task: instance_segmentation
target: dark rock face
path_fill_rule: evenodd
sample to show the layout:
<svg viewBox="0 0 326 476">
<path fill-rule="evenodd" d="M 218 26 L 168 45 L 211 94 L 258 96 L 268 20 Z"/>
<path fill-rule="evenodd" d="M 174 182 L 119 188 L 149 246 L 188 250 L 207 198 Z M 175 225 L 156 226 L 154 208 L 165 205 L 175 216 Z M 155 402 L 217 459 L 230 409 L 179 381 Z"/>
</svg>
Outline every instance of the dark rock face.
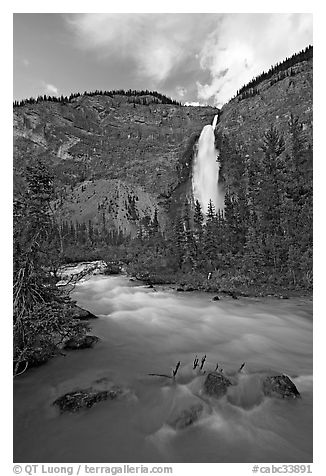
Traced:
<svg viewBox="0 0 326 476">
<path fill-rule="evenodd" d="M 77 337 L 70 339 L 66 342 L 64 348 L 67 349 L 72 350 L 76 350 L 90 348 L 99 341 L 99 337 L 91 335 L 87 335 L 79 338 Z"/>
<path fill-rule="evenodd" d="M 74 305 L 71 309 L 72 317 L 75 319 L 86 320 L 91 319 L 95 319 L 98 317 L 96 316 L 87 310 L 83 309 L 76 305 Z"/>
<path fill-rule="evenodd" d="M 46 154 L 49 166 L 54 172 L 61 185 L 71 185 L 63 203 L 59 201 L 54 204 L 59 217 L 64 216 L 69 220 L 87 223 L 91 218 L 95 226 L 101 226 L 104 213 L 107 225 L 128 234 L 136 235 L 138 222 L 148 216 L 153 217 L 156 209 L 161 227 L 166 225 L 165 211 L 172 193 L 179 183 L 188 179 L 191 169 L 191 157 L 195 140 L 205 125 L 211 123 L 218 110 L 213 107 L 189 107 L 167 104 L 157 104 L 156 99 L 148 96 L 129 97 L 117 95 L 113 97 L 106 95 L 84 95 L 64 104 L 48 101 L 14 108 L 14 155 L 16 183 L 21 183 L 22 172 L 26 163 L 34 161 Z"/>
<path fill-rule="evenodd" d="M 266 396 L 274 396 L 280 398 L 300 398 L 300 394 L 295 385 L 288 376 L 284 375 L 279 375 L 277 376 L 269 376 L 264 379 L 263 384 L 263 391 Z"/>
<path fill-rule="evenodd" d="M 184 410 L 174 419 L 173 420 L 168 422 L 170 426 L 174 428 L 175 429 L 183 429 L 191 425 L 197 421 L 201 415 L 204 409 L 204 407 L 202 404 L 198 403 L 199 404 L 195 404 Z"/>
<path fill-rule="evenodd" d="M 61 413 L 68 412 L 77 412 L 83 409 L 90 408 L 99 402 L 106 400 L 114 400 L 118 398 L 123 392 L 121 388 L 116 385 L 108 390 L 97 390 L 92 388 L 88 388 L 74 391 L 67 393 L 53 402 L 53 404 L 59 407 Z"/>
<path fill-rule="evenodd" d="M 209 395 L 219 398 L 226 394 L 228 386 L 232 385 L 230 380 L 224 375 L 221 372 L 215 371 L 209 373 L 206 378 L 204 385 L 205 392 Z"/>
</svg>

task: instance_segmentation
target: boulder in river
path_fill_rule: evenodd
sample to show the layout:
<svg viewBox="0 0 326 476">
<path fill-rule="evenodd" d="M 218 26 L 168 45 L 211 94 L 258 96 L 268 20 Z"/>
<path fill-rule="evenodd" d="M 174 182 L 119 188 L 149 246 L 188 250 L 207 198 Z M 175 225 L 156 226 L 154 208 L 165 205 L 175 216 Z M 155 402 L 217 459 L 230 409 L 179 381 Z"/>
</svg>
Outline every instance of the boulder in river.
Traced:
<svg viewBox="0 0 326 476">
<path fill-rule="evenodd" d="M 220 300 L 219 295 L 218 297 L 217 295 L 213 297 L 212 300 L 215 301 L 219 301 Z"/>
<path fill-rule="evenodd" d="M 92 335 L 87 335 L 79 337 L 74 337 L 68 340 L 65 344 L 64 348 L 70 350 L 76 350 L 90 348 L 99 341 L 99 337 Z"/>
<path fill-rule="evenodd" d="M 49 344 L 38 345 L 40 346 L 34 346 L 33 351 L 29 357 L 28 362 L 28 367 L 34 367 L 39 366 L 45 363 L 52 357 L 58 354 L 58 350 L 57 346 L 52 343 L 47 343 Z"/>
<path fill-rule="evenodd" d="M 215 397 L 219 398 L 226 394 L 228 388 L 232 383 L 223 373 L 216 371 L 208 373 L 204 383 L 204 389 L 207 394 Z"/>
<path fill-rule="evenodd" d="M 87 310 L 84 309 L 76 305 L 72 305 L 74 306 L 71 306 L 70 310 L 72 318 L 82 320 L 95 319 L 98 317 L 96 316 Z"/>
<path fill-rule="evenodd" d="M 185 409 L 180 412 L 180 414 L 173 419 L 167 422 L 169 425 L 175 429 L 183 429 L 191 425 L 197 421 L 203 413 L 204 407 L 201 403 L 196 403 Z"/>
<path fill-rule="evenodd" d="M 106 390 L 102 390 L 90 387 L 90 388 L 76 390 L 65 394 L 54 401 L 53 404 L 59 407 L 61 413 L 68 412 L 77 412 L 83 409 L 90 408 L 99 402 L 107 400 L 114 400 L 123 394 L 123 390 L 119 386 L 114 386 Z"/>
<path fill-rule="evenodd" d="M 295 385 L 288 376 L 284 375 L 268 376 L 264 378 L 263 385 L 263 391 L 266 396 L 274 396 L 280 398 L 300 398 L 300 394 Z"/>
</svg>

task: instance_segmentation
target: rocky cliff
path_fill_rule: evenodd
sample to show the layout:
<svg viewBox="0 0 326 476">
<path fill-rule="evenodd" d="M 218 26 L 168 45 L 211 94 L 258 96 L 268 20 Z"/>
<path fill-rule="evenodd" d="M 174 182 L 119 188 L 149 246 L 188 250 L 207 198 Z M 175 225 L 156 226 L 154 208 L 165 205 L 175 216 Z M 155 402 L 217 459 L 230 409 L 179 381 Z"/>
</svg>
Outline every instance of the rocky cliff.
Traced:
<svg viewBox="0 0 326 476">
<path fill-rule="evenodd" d="M 191 191 L 191 164 L 195 144 L 203 127 L 211 122 L 218 110 L 212 107 L 187 107 L 175 104 L 165 104 L 150 95 L 138 96 L 126 95 L 86 94 L 64 101 L 55 102 L 46 100 L 33 104 L 26 104 L 14 108 L 14 161 L 15 183 L 17 188 L 24 186 L 23 176 L 26 165 L 40 158 L 47 162 L 55 177 L 57 197 L 54 207 L 61 220 L 82 223 L 93 222 L 96 226 L 104 222 L 124 233 L 136 234 L 139 222 L 153 218 L 157 209 L 159 222 L 164 226 L 167 222 L 167 213 L 182 203 L 183 197 Z M 261 142 L 265 132 L 272 124 L 283 134 L 288 148 L 288 122 L 291 114 L 299 118 L 308 145 L 312 147 L 312 56 L 261 80 L 255 87 L 239 94 L 222 108 L 216 132 L 217 138 L 225 136 L 247 155 L 259 155 Z M 222 168 L 222 179 L 229 182 L 233 179 L 225 161 Z"/>
<path fill-rule="evenodd" d="M 169 197 L 182 181 L 186 180 L 189 174 L 187 157 L 191 155 L 194 138 L 198 137 L 203 126 L 212 121 L 217 109 L 210 107 L 192 107 L 155 103 L 150 96 L 138 98 L 143 104 L 133 102 L 135 98 L 122 95 L 109 96 L 103 95 L 88 96 L 83 95 L 65 103 L 46 101 L 14 108 L 14 162 L 16 182 L 19 187 L 25 166 L 38 158 L 45 159 L 55 175 L 59 199 L 55 205 L 57 213 L 67 220 L 82 221 L 92 219 L 95 223 L 103 220 L 103 213 L 106 219 L 125 232 L 134 230 L 134 222 L 146 216 L 153 217 L 156 207 L 159 212 L 159 218 L 163 223 Z"/>
</svg>

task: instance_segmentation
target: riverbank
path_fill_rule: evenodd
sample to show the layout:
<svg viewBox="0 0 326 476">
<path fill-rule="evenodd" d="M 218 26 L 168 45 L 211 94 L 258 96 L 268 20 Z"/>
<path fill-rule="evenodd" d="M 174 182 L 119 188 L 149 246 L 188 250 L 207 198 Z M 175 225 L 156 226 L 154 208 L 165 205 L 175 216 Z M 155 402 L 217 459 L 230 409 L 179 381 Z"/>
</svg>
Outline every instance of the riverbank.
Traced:
<svg viewBox="0 0 326 476">
<path fill-rule="evenodd" d="M 234 299 L 245 297 L 272 297 L 280 299 L 299 298 L 304 298 L 312 300 L 313 296 L 312 289 L 305 289 L 272 283 L 248 283 L 245 279 L 233 276 L 223 275 L 219 275 L 216 273 L 204 274 L 195 272 L 191 273 L 178 273 L 174 274 L 154 273 L 147 272 L 143 273 L 136 273 L 129 271 L 127 266 L 126 270 L 127 274 L 131 279 L 135 279 L 143 282 L 150 286 L 159 287 L 162 289 L 173 289 L 179 292 L 184 292 L 201 291 L 207 293 L 214 293 L 219 297 L 223 297 L 228 296 Z"/>
</svg>

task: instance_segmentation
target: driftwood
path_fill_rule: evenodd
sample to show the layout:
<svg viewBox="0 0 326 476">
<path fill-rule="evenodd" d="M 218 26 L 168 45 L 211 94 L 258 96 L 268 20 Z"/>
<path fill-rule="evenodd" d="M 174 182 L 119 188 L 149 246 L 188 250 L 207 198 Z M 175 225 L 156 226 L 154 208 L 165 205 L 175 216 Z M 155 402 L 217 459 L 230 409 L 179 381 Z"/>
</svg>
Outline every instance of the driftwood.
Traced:
<svg viewBox="0 0 326 476">
<path fill-rule="evenodd" d="M 176 366 L 176 367 L 173 372 L 173 377 L 174 379 L 176 375 L 181 364 L 181 362 L 179 361 Z"/>
<path fill-rule="evenodd" d="M 205 354 L 201 361 L 200 371 L 201 370 L 202 370 L 206 360 L 206 354 Z"/>
<path fill-rule="evenodd" d="M 176 365 L 175 369 L 172 371 L 172 375 L 163 374 L 155 373 L 150 373 L 147 375 L 151 376 L 162 377 L 166 378 L 175 379 L 176 376 L 181 364 L 180 360 Z M 207 359 L 207 355 L 206 354 L 202 357 L 200 367 L 199 366 L 199 360 L 197 354 L 195 357 L 193 363 L 193 370 L 195 370 L 198 366 L 200 371 L 202 371 L 205 363 Z M 219 368 L 219 364 L 217 361 L 216 366 L 214 372 L 224 373 L 223 372 L 223 368 Z M 237 372 L 241 372 L 245 366 L 245 362 L 243 362 Z M 206 373 L 205 371 L 202 373 Z"/>
<path fill-rule="evenodd" d="M 27 369 L 29 364 L 29 362 L 27 361 L 25 361 L 25 366 L 23 370 L 19 372 L 18 371 L 14 373 L 13 377 L 15 378 L 16 377 L 23 374 Z M 21 363 L 19 360 L 18 365 L 16 365 L 18 369 L 19 362 L 20 363 Z M 15 369 L 16 371 L 16 366 Z"/>
<path fill-rule="evenodd" d="M 206 354 L 202 357 L 200 367 L 197 372 L 202 376 L 206 374 L 205 380 L 203 384 L 203 389 L 207 395 L 219 398 L 226 394 L 229 386 L 233 385 L 237 385 L 237 379 L 236 374 L 239 374 L 247 363 L 243 362 L 237 371 L 229 374 L 224 374 L 223 369 L 219 367 L 219 363 L 216 364 L 215 370 L 207 370 L 207 372 L 202 370 L 207 358 Z M 290 378 L 284 374 L 279 375 L 261 377 L 261 389 L 264 396 L 291 399 L 301 398 L 300 393 Z M 191 409 L 181 414 L 181 427 L 184 427 L 196 420 L 201 411 L 195 412 Z M 152 373 L 147 375 L 154 376 L 168 378 L 174 381 L 181 365 L 180 360 L 172 371 L 172 375 Z M 199 366 L 199 360 L 196 354 L 193 364 L 193 371 Z M 178 426 L 175 421 L 171 426 Z"/>
<path fill-rule="evenodd" d="M 151 376 L 164 377 L 173 379 L 172 378 L 172 376 L 164 374 L 149 373 L 148 375 Z"/>
<path fill-rule="evenodd" d="M 181 364 L 180 360 L 176 365 L 175 369 L 172 372 L 172 376 L 170 375 L 164 374 L 150 373 L 147 375 L 152 376 L 153 376 L 169 378 L 174 380 Z"/>
</svg>

